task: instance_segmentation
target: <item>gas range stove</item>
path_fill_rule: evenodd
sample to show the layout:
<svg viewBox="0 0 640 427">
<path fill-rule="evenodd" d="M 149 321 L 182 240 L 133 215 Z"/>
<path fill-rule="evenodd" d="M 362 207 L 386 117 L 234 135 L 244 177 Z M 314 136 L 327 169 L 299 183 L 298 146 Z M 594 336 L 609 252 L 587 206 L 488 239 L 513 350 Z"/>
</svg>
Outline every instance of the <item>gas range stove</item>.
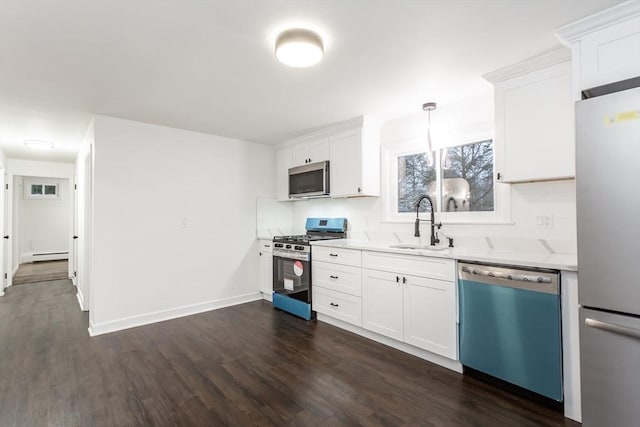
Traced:
<svg viewBox="0 0 640 427">
<path fill-rule="evenodd" d="M 274 255 L 286 256 L 291 253 L 310 253 L 310 242 L 322 240 L 340 239 L 346 237 L 346 219 L 342 218 L 308 218 L 305 227 L 308 234 L 298 235 L 291 235 L 275 236 L 273 239 Z"/>
<path fill-rule="evenodd" d="M 314 315 L 311 309 L 312 286 L 311 279 L 311 241 L 346 238 L 346 218 L 308 218 L 305 227 L 308 234 L 300 235 L 292 235 L 274 236 L 273 241 L 273 306 L 310 321 Z"/>
</svg>

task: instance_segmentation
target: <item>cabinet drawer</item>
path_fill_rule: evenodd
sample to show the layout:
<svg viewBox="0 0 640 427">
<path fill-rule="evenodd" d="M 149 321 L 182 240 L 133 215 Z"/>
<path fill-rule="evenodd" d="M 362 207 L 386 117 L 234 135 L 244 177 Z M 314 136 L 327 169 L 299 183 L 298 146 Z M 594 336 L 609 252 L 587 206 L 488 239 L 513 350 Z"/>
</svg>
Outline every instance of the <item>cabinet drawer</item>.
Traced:
<svg viewBox="0 0 640 427">
<path fill-rule="evenodd" d="M 361 257 L 362 252 L 360 250 L 336 248 L 316 246 L 313 246 L 312 253 L 312 259 L 316 261 L 322 261 L 345 265 L 349 265 L 358 267 L 362 266 Z"/>
<path fill-rule="evenodd" d="M 341 320 L 355 325 L 361 327 L 362 325 L 362 302 L 361 298 L 349 295 L 323 288 L 317 287 L 312 287 L 312 306 L 315 311 Z"/>
<path fill-rule="evenodd" d="M 394 272 L 409 275 L 431 278 L 440 280 L 455 281 L 455 261 L 450 259 L 425 257 L 421 256 L 410 256 L 364 251 L 362 255 L 363 267 L 370 269 Z"/>
<path fill-rule="evenodd" d="M 321 287 L 341 292 L 360 297 L 362 294 L 362 271 L 360 267 L 349 266 L 319 261 L 312 261 L 312 283 L 314 287 Z"/>
</svg>

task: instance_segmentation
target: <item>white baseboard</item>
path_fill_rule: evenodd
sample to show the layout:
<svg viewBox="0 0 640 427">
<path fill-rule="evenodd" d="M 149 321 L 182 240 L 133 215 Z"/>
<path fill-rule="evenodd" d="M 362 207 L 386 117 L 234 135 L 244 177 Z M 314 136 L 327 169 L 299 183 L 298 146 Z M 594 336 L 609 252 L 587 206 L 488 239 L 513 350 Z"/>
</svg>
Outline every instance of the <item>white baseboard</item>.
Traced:
<svg viewBox="0 0 640 427">
<path fill-rule="evenodd" d="M 270 302 L 272 302 L 272 293 L 270 292 L 261 292 L 262 294 L 262 299 L 266 300 Z"/>
<path fill-rule="evenodd" d="M 77 290 L 77 294 L 76 292 L 78 302 L 80 307 L 81 311 L 88 311 L 88 306 L 86 309 L 85 306 L 84 297 L 80 289 L 81 288 L 76 288 Z"/>
<path fill-rule="evenodd" d="M 317 317 L 318 321 L 324 322 L 364 337 L 412 355 L 457 372 L 462 374 L 462 366 L 458 361 L 449 359 L 444 357 L 399 341 L 386 337 L 332 317 L 317 312 Z"/>
<path fill-rule="evenodd" d="M 256 292 L 248 294 L 181 307 L 149 313 L 101 323 L 97 324 L 90 322 L 89 331 L 90 336 L 94 336 L 158 322 L 205 312 L 231 306 L 261 300 L 262 298 L 261 292 Z"/>
</svg>

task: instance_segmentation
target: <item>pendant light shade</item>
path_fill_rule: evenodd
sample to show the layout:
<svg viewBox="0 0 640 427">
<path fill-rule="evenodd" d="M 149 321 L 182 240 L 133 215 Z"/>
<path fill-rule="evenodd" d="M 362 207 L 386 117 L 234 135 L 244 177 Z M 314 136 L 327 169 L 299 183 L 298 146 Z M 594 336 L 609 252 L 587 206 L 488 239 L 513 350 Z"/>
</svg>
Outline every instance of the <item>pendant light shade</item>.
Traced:
<svg viewBox="0 0 640 427">
<path fill-rule="evenodd" d="M 315 65 L 323 59 L 324 53 L 324 47 L 321 37 L 316 33 L 310 30 L 298 28 L 286 30 L 279 34 L 276 40 L 275 49 L 275 55 L 278 60 L 286 65 L 293 67 L 307 67 Z"/>
<path fill-rule="evenodd" d="M 427 153 L 429 166 L 432 166 L 434 164 L 433 153 L 433 147 L 431 133 L 431 124 L 430 115 L 431 111 L 435 110 L 438 105 L 434 102 L 428 102 L 422 105 L 423 110 L 428 112 L 428 118 L 427 141 Z"/>
</svg>

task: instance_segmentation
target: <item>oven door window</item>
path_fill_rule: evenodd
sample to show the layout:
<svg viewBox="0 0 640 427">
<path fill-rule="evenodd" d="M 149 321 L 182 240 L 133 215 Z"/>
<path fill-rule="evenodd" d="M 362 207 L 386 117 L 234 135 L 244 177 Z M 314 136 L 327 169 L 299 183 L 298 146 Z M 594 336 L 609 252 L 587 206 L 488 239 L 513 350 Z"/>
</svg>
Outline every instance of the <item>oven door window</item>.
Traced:
<svg viewBox="0 0 640 427">
<path fill-rule="evenodd" d="M 275 292 L 308 302 L 309 297 L 310 271 L 311 262 L 284 258 L 274 256 L 273 259 L 273 289 Z"/>
</svg>

